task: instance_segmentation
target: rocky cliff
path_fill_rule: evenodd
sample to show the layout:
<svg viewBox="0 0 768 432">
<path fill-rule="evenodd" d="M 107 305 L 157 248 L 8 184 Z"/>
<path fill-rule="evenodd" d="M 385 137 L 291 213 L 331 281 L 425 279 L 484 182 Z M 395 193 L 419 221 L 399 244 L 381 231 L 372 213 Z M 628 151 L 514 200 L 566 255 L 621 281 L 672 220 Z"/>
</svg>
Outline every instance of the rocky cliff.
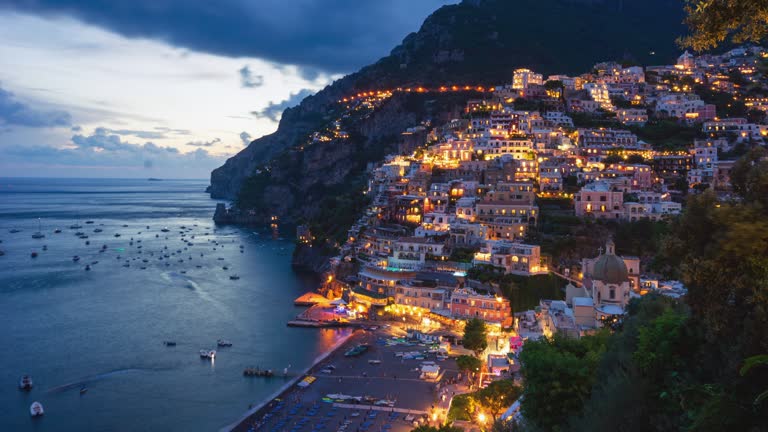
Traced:
<svg viewBox="0 0 768 432">
<path fill-rule="evenodd" d="M 259 167 L 305 142 L 309 134 L 329 121 L 337 100 L 360 91 L 412 85 L 479 84 L 496 84 L 510 81 L 511 71 L 517 67 L 529 67 L 544 73 L 582 73 L 599 61 L 616 59 L 647 64 L 660 64 L 673 60 L 675 53 L 674 38 L 682 32 L 682 9 L 679 0 L 466 0 L 457 5 L 444 6 L 427 18 L 418 32 L 410 34 L 387 57 L 337 81 L 284 112 L 276 132 L 253 141 L 249 146 L 212 172 L 209 191 L 214 198 L 237 199 L 244 182 L 255 174 Z M 357 140 L 348 145 L 329 144 L 313 150 L 301 167 L 311 179 L 315 169 L 324 170 L 323 185 L 337 184 L 349 174 L 349 170 L 337 162 L 361 151 L 370 151 L 370 147 L 359 140 L 379 141 L 388 134 L 401 132 L 397 128 L 411 126 L 416 116 L 398 105 L 381 111 L 382 120 L 370 119 L 359 127 Z M 266 190 L 270 196 L 265 200 L 282 208 L 297 205 L 295 191 L 287 184 L 277 183 L 283 178 L 277 175 Z"/>
</svg>

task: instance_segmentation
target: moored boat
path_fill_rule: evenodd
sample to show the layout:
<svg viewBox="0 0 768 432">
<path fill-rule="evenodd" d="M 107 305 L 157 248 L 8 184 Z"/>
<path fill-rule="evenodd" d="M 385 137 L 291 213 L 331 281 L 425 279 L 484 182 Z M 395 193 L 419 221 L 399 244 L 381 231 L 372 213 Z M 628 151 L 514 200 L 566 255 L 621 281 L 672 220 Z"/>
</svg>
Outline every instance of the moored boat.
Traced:
<svg viewBox="0 0 768 432">
<path fill-rule="evenodd" d="M 44 411 L 43 406 L 40 402 L 34 401 L 30 406 L 30 415 L 33 417 L 38 417 L 44 415 Z"/>
<path fill-rule="evenodd" d="M 19 383 L 19 389 L 24 390 L 28 390 L 32 389 L 33 385 L 32 377 L 28 375 L 24 375 L 20 378 Z"/>
<path fill-rule="evenodd" d="M 201 358 L 207 359 L 214 360 L 216 355 L 216 350 L 212 350 L 202 349 L 199 352 Z"/>
<path fill-rule="evenodd" d="M 217 345 L 220 347 L 230 347 L 233 345 L 231 341 L 224 339 L 218 339 L 217 341 Z"/>
</svg>

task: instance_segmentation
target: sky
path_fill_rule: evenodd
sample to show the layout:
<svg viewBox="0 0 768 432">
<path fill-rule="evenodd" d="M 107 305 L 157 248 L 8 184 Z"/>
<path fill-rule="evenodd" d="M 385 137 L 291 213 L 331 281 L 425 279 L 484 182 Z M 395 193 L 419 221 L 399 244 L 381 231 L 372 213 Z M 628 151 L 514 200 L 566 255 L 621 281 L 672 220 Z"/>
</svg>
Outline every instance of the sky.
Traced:
<svg viewBox="0 0 768 432">
<path fill-rule="evenodd" d="M 256 138 L 276 130 L 282 111 L 343 76 L 388 54 L 407 34 L 417 30 L 427 15 L 450 0 L 205 0 L 0 0 L 0 177 L 110 177 L 208 178 L 211 171 Z"/>
</svg>

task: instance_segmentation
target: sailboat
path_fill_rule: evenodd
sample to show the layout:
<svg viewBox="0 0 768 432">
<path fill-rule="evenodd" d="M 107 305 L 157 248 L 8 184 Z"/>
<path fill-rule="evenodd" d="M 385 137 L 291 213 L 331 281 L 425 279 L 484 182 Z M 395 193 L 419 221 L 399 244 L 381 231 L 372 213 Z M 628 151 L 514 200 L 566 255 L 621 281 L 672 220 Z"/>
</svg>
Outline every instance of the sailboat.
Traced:
<svg viewBox="0 0 768 432">
<path fill-rule="evenodd" d="M 33 234 L 32 237 L 32 238 L 36 239 L 40 239 L 45 238 L 45 236 L 41 231 L 41 222 L 40 218 L 38 218 L 38 222 L 39 228 L 38 226 L 38 231 Z"/>
</svg>

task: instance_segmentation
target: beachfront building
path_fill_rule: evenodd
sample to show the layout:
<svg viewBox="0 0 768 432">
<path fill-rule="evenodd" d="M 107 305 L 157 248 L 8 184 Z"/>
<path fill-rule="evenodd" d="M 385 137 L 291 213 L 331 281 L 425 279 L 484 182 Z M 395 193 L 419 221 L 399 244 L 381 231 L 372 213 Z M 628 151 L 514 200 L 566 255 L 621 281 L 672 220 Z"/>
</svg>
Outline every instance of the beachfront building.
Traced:
<svg viewBox="0 0 768 432">
<path fill-rule="evenodd" d="M 509 327 L 512 322 L 511 309 L 509 301 L 504 298 L 487 294 L 480 294 L 469 288 L 456 289 L 452 294 L 449 304 L 449 312 L 451 317 L 457 319 L 467 319 L 478 318 L 490 323 L 500 324 L 504 327 Z"/>
</svg>

